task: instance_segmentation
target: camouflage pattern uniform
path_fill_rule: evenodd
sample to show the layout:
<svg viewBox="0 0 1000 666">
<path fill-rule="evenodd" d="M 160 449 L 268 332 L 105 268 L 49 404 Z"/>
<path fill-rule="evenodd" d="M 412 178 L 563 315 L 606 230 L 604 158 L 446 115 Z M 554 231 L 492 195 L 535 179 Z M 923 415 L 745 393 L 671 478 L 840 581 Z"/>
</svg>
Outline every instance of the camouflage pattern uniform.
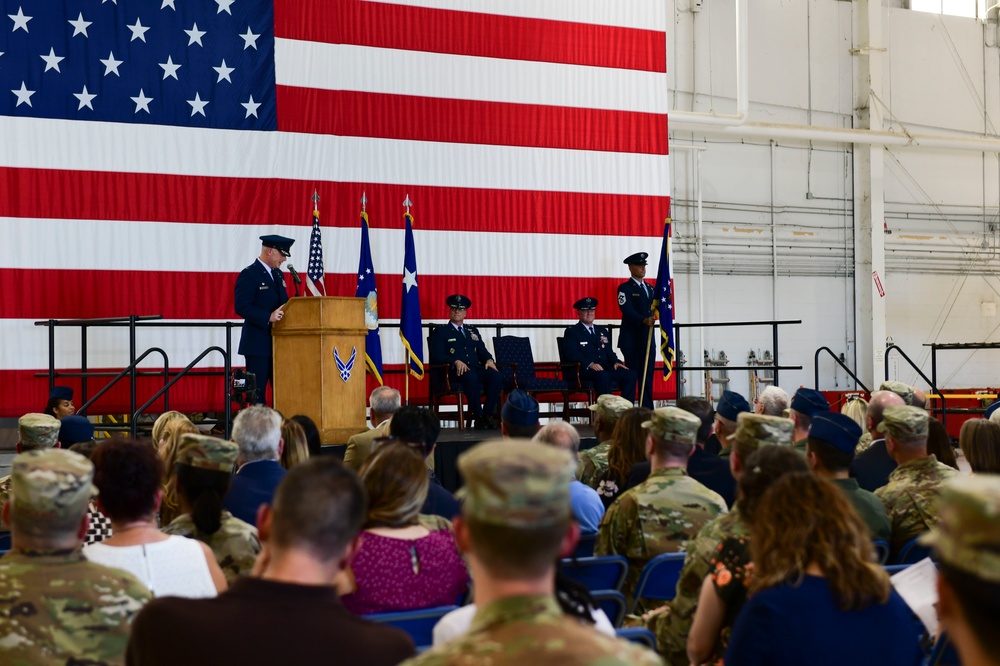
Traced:
<svg viewBox="0 0 1000 666">
<path fill-rule="evenodd" d="M 151 595 L 139 581 L 129 574 L 89 562 L 82 556 L 79 546 L 67 550 L 31 551 L 18 548 L 0 558 L 0 662 L 7 664 L 123 664 L 130 622 Z M 95 490 L 92 484 L 93 467 L 87 459 L 75 453 L 58 449 L 28 451 L 14 458 L 11 477 L 13 513 L 41 523 L 82 517 Z"/>
<path fill-rule="evenodd" d="M 974 475 L 950 480 L 943 485 L 941 493 L 939 521 L 930 533 L 921 538 L 921 544 L 933 547 L 941 561 L 988 583 L 1000 584 L 1000 477 L 993 475 Z"/>
<path fill-rule="evenodd" d="M 18 429 L 19 443 L 22 451 L 51 449 L 57 446 L 61 422 L 51 415 L 36 413 L 28 413 L 18 419 Z M 9 499 L 11 491 L 11 476 L 0 478 L 0 507 Z M 9 531 L 9 526 L 4 524 L 0 517 L 0 531 Z"/>
<path fill-rule="evenodd" d="M 862 435 L 855 449 L 855 456 L 867 450 L 871 447 L 873 440 L 871 433 L 866 431 Z"/>
<path fill-rule="evenodd" d="M 599 478 L 608 468 L 608 454 L 613 441 L 609 440 L 600 443 L 596 446 L 579 453 L 579 462 L 576 472 L 576 477 L 578 481 L 596 490 L 599 484 Z M 605 394 L 598 397 L 597 402 L 589 406 L 590 410 L 595 412 L 603 425 L 614 427 L 620 415 L 632 407 L 632 403 L 618 395 Z"/>
<path fill-rule="evenodd" d="M 959 473 L 952 468 L 937 461 L 933 454 L 922 458 L 908 461 L 898 466 L 890 475 L 887 484 L 874 492 L 885 504 L 892 526 L 892 534 L 890 543 L 892 555 L 897 555 L 903 546 L 913 538 L 930 530 L 938 522 L 940 491 L 943 481 Z M 885 409 L 883 422 L 879 424 L 878 430 L 901 442 L 912 442 L 928 438 L 928 416 L 926 410 L 908 406 L 894 406 Z"/>
<path fill-rule="evenodd" d="M 657 637 L 657 648 L 668 664 L 682 666 L 689 665 L 686 648 L 687 637 L 690 631 L 703 581 L 710 571 L 710 563 L 721 543 L 731 537 L 749 537 L 749 527 L 742 518 L 738 501 L 731 511 L 706 524 L 688 545 L 684 564 L 678 580 L 675 598 L 663 606 L 649 613 L 643 618 L 643 622 Z M 789 419 L 745 412 L 738 415 L 737 428 L 732 439 L 755 450 L 766 445 L 790 446 L 794 428 L 793 422 Z"/>
<path fill-rule="evenodd" d="M 229 585 L 237 576 L 249 574 L 262 547 L 255 527 L 235 517 L 227 510 L 222 510 L 219 530 L 212 534 L 205 534 L 198 530 L 190 514 L 181 514 L 162 529 L 164 533 L 192 538 L 202 542 L 209 546 L 215 555 Z M 213 437 L 192 433 L 182 435 L 177 448 L 176 463 L 202 469 L 230 473 L 238 456 L 238 446 L 232 442 Z"/>
<path fill-rule="evenodd" d="M 623 555 L 629 560 L 629 569 L 621 591 L 631 600 L 642 569 L 651 558 L 664 553 L 683 551 L 704 525 L 727 510 L 727 505 L 721 496 L 688 476 L 681 466 L 653 469 L 647 480 L 622 494 L 608 509 L 600 525 L 595 546 L 595 555 Z M 666 441 L 695 444 L 700 419 L 674 406 L 654 410 L 651 420 L 642 424 L 652 435 Z"/>
<path fill-rule="evenodd" d="M 896 381 L 883 381 L 877 389 L 879 391 L 889 391 L 895 393 L 901 397 L 907 406 L 914 406 L 915 395 L 912 387 L 904 383 Z"/>
<path fill-rule="evenodd" d="M 526 595 L 498 599 L 484 605 L 478 611 L 468 633 L 446 644 L 429 650 L 403 664 L 414 666 L 451 664 L 500 666 L 549 663 L 569 663 L 599 666 L 652 665 L 661 663 L 655 654 L 639 646 L 600 634 L 592 626 L 564 613 L 553 595 Z M 569 484 L 573 477 L 573 462 L 564 451 L 522 440 L 496 440 L 479 445 L 459 457 L 458 466 L 465 481 L 463 515 L 485 526 L 495 525 L 513 529 L 558 528 L 567 524 L 571 515 Z M 510 552 L 510 565 L 518 563 L 518 553 Z"/>
</svg>

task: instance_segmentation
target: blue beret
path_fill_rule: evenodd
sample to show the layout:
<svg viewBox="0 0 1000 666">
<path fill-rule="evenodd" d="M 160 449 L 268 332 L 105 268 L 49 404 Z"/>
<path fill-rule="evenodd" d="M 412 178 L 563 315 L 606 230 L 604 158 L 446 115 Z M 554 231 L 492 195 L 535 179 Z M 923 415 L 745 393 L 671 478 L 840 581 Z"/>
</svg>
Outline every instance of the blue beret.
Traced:
<svg viewBox="0 0 1000 666">
<path fill-rule="evenodd" d="M 740 413 L 751 411 L 750 405 L 743 396 L 735 392 L 726 390 L 723 393 L 719 401 L 717 409 L 717 414 L 731 421 L 736 421 Z"/>
<path fill-rule="evenodd" d="M 647 265 L 647 261 L 648 253 L 642 252 L 638 252 L 627 257 L 623 262 L 624 264 L 633 265 Z"/>
<path fill-rule="evenodd" d="M 73 388 L 62 386 L 54 386 L 50 391 L 49 398 L 63 400 L 72 401 L 74 394 Z"/>
<path fill-rule="evenodd" d="M 998 400 L 989 405 L 984 414 L 983 418 L 990 419 L 992 415 L 1000 406 L 1000 400 Z"/>
<path fill-rule="evenodd" d="M 598 304 L 598 299 L 591 297 L 588 297 L 580 299 L 573 304 L 574 309 L 581 310 L 586 310 L 595 309 Z"/>
<path fill-rule="evenodd" d="M 446 304 L 452 308 L 463 308 L 468 309 L 471 305 L 471 301 L 467 296 L 457 294 L 446 297 Z"/>
<path fill-rule="evenodd" d="M 77 415 L 73 415 L 62 418 L 58 438 L 64 447 L 81 442 L 89 441 L 93 439 L 95 430 L 94 426 L 87 418 Z"/>
<path fill-rule="evenodd" d="M 822 441 L 845 453 L 853 454 L 862 433 L 860 425 L 848 416 L 833 412 L 817 413 L 811 420 L 809 432 L 809 437 Z"/>
<path fill-rule="evenodd" d="M 792 398 L 790 406 L 793 410 L 811 418 L 816 414 L 828 411 L 830 406 L 825 397 L 817 390 L 806 388 L 799 388 Z"/>
<path fill-rule="evenodd" d="M 259 237 L 263 246 L 277 250 L 286 257 L 290 256 L 290 247 L 295 242 L 294 239 L 289 238 L 278 235 L 267 235 Z"/>
<path fill-rule="evenodd" d="M 537 401 L 522 390 L 516 389 L 509 394 L 501 412 L 502 420 L 512 425 L 523 426 L 539 425 L 539 406 Z"/>
</svg>

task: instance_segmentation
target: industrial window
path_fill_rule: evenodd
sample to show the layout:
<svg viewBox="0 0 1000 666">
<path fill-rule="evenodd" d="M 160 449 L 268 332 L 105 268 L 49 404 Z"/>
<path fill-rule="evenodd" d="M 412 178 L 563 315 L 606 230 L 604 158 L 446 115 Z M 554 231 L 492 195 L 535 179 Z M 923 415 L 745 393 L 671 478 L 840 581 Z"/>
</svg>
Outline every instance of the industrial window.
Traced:
<svg viewBox="0 0 1000 666">
<path fill-rule="evenodd" d="M 986 19 L 987 0 L 910 0 L 910 9 L 920 11 L 965 17 Z"/>
</svg>

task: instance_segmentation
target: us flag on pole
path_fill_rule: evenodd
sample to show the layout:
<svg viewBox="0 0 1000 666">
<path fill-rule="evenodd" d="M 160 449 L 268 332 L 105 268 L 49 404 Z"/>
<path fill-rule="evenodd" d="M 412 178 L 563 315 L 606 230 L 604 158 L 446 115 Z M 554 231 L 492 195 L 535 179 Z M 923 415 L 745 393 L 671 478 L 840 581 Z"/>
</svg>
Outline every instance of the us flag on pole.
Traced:
<svg viewBox="0 0 1000 666">
<path fill-rule="evenodd" d="M 317 206 L 313 212 L 313 223 L 309 247 L 309 260 L 307 272 L 307 287 L 313 296 L 326 296 L 325 285 L 323 281 L 324 273 L 322 237 L 319 221 L 319 211 Z"/>
<path fill-rule="evenodd" d="M 323 279 L 328 295 L 352 296 L 357 286 L 357 196 L 367 191 L 369 215 L 381 223 L 370 231 L 371 254 L 383 287 L 378 295 L 383 324 L 395 324 L 402 309 L 405 225 L 398 206 L 407 194 L 419 204 L 419 298 L 424 324 L 447 320 L 444 298 L 459 290 L 472 300 L 479 323 L 563 325 L 581 293 L 611 304 L 624 274 L 621 258 L 640 250 L 655 256 L 669 205 L 667 38 L 671 15 L 664 0 L 280 0 L 0 0 L 0 341 L 0 378 L 0 417 L 17 417 L 45 405 L 49 380 L 34 375 L 49 368 L 48 334 L 35 320 L 160 314 L 166 319 L 215 323 L 238 321 L 231 300 L 237 274 L 260 253 L 259 235 L 278 234 L 294 239 L 291 262 L 304 265 L 311 249 L 313 189 L 323 200 Z M 178 370 L 211 345 L 238 347 L 240 330 L 172 328 L 139 328 L 135 348 L 163 347 Z M 88 368 L 119 371 L 130 363 L 127 330 L 94 328 L 88 334 Z M 198 412 L 223 408 L 218 377 L 186 377 L 170 390 L 170 408 Z M 59 328 L 53 362 L 60 371 L 78 369 L 82 361 L 78 330 Z M 559 357 L 552 331 L 530 327 L 513 333 L 529 337 L 537 359 L 554 360 Z M 384 359 L 399 368 L 405 355 L 401 337 L 382 339 Z M 96 405 L 129 408 L 128 386 L 112 389 Z M 144 376 L 138 394 L 151 396 L 155 381 Z M 81 393 L 80 379 L 67 376 L 57 380 Z M 106 380 L 90 378 L 89 396 Z M 210 356 L 198 368 L 223 365 Z"/>
</svg>

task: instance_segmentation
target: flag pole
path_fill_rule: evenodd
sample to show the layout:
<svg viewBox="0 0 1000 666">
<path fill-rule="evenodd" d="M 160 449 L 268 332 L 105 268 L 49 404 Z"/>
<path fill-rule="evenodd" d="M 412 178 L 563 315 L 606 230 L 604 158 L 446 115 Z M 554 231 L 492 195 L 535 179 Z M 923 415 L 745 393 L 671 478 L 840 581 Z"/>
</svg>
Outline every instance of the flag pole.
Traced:
<svg viewBox="0 0 1000 666">
<path fill-rule="evenodd" d="M 404 359 L 405 391 L 405 405 L 409 404 L 410 372 L 410 366 L 409 351 L 404 344 L 403 351 Z M 405 207 L 405 213 L 409 215 L 412 202 L 407 194 L 405 199 L 402 205 Z"/>
</svg>

